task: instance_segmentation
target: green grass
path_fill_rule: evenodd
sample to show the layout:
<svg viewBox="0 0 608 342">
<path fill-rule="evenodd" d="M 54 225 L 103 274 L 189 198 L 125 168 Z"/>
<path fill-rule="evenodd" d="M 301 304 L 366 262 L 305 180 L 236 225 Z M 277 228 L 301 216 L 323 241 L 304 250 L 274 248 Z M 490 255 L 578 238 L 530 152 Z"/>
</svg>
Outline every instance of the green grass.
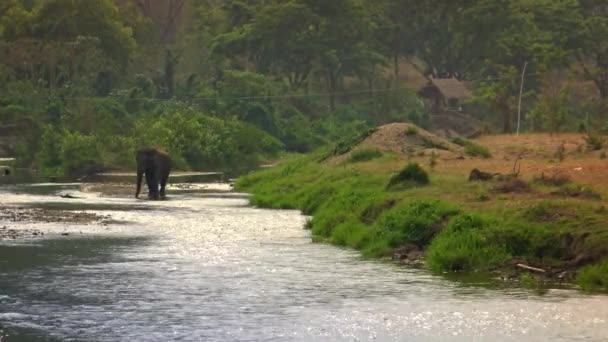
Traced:
<svg viewBox="0 0 608 342">
<path fill-rule="evenodd" d="M 409 162 L 407 166 L 398 173 L 391 178 L 387 186 L 387 189 L 396 189 L 394 188 L 406 189 L 415 186 L 421 186 L 429 184 L 429 177 L 426 171 L 416 163 Z"/>
<path fill-rule="evenodd" d="M 584 291 L 604 290 L 608 290 L 608 260 L 606 260 L 597 264 L 585 267 L 579 272 L 576 278 L 577 283 Z"/>
<path fill-rule="evenodd" d="M 263 170 L 238 179 L 236 189 L 252 193 L 251 203 L 259 207 L 299 209 L 313 218 L 307 224 L 314 242 L 326 242 L 359 250 L 365 258 L 387 258 L 392 256 L 395 249 L 405 245 L 415 244 L 424 251 L 427 268 L 435 272 L 475 272 L 484 273 L 507 266 L 510 260 L 521 260 L 537 266 L 568 267 L 569 262 L 582 253 L 593 256 L 608 255 L 608 230 L 605 210 L 599 210 L 597 201 L 580 197 L 556 196 L 549 193 L 558 187 L 547 188 L 543 199 L 523 195 L 519 201 L 507 196 L 491 197 L 487 195 L 492 185 L 467 182 L 461 175 L 445 173 L 429 175 L 416 164 L 408 164 L 399 172 L 395 173 L 396 161 L 395 157 L 377 158 L 365 163 L 348 163 L 334 166 L 319 162 L 319 154 L 291 158 L 275 168 Z M 608 289 L 608 266 L 594 266 L 582 271 L 578 279 L 579 284 L 593 284 L 597 287 Z M 386 188 L 394 177 L 407 181 L 419 177 L 427 181 L 425 186 Z M 406 169 L 408 177 L 399 176 Z"/>
<path fill-rule="evenodd" d="M 370 148 L 368 149 L 360 149 L 352 152 L 348 160 L 351 163 L 364 162 L 368 161 L 382 157 L 382 153 L 379 149 L 375 148 Z"/>
<path fill-rule="evenodd" d="M 325 160 L 333 156 L 341 155 L 349 152 L 358 144 L 374 133 L 378 129 L 373 128 L 355 136 L 349 137 L 342 140 L 337 143 L 330 149 L 321 155 L 320 158 L 321 161 Z"/>
<path fill-rule="evenodd" d="M 433 148 L 443 150 L 449 150 L 449 148 L 442 143 L 440 142 L 438 142 L 426 137 L 422 137 L 422 145 L 427 148 Z"/>
<path fill-rule="evenodd" d="M 464 152 L 468 155 L 474 157 L 480 157 L 486 159 L 491 158 L 492 156 L 487 147 L 481 145 L 469 140 L 457 137 L 457 138 L 452 139 L 452 142 L 456 144 L 464 147 Z"/>
<path fill-rule="evenodd" d="M 412 125 L 413 126 L 408 126 L 405 131 L 405 134 L 409 136 L 417 135 L 418 133 L 418 129 L 417 127 Z"/>
</svg>

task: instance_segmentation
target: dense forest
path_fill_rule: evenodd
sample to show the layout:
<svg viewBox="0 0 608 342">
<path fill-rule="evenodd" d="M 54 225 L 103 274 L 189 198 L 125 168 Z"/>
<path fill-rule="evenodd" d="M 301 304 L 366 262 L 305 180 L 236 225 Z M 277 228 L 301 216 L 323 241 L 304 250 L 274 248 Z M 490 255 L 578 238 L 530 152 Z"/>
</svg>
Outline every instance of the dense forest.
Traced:
<svg viewBox="0 0 608 342">
<path fill-rule="evenodd" d="M 603 131 L 608 97 L 608 2 L 602 0 L 165 0 L 5 0 L 0 3 L 0 121 L 2 134 L 16 136 L 6 149 L 24 166 L 32 166 L 47 175 L 74 174 L 97 167 L 132 167 L 135 148 L 145 145 L 158 145 L 170 152 L 180 169 L 231 169 L 251 166 L 282 151 L 306 152 L 385 122 L 406 121 L 425 127 L 430 115 L 417 95 L 413 80 L 418 77 L 455 78 L 465 82 L 474 92 L 469 114 L 483 121 L 485 132 L 514 132 L 521 98 L 521 131 Z"/>
</svg>

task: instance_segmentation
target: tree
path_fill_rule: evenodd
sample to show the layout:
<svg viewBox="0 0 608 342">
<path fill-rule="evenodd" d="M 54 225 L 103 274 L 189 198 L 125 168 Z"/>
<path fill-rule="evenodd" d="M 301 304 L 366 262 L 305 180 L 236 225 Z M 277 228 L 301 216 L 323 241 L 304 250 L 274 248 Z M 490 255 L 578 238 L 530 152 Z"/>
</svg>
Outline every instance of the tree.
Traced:
<svg viewBox="0 0 608 342">
<path fill-rule="evenodd" d="M 608 42 L 605 40 L 608 35 L 608 5 L 605 1 L 597 0 L 582 0 L 583 17 L 580 38 L 582 44 L 575 54 L 578 62 L 583 70 L 583 76 L 594 83 L 598 91 L 599 99 L 599 109 L 601 120 L 605 119 L 605 113 L 608 109 Z"/>
<path fill-rule="evenodd" d="M 529 63 L 528 73 L 534 75 L 555 68 L 567 66 L 570 61 L 569 57 L 576 45 L 576 34 L 580 19 L 580 8 L 575 0 L 528 0 L 504 1 L 481 0 L 466 12 L 474 19 L 471 23 L 469 30 L 484 31 L 484 35 L 493 37 L 491 45 L 486 45 L 486 60 L 479 74 L 489 77 L 489 81 L 483 82 L 480 88 L 481 98 L 493 101 L 493 105 L 503 118 L 503 132 L 511 133 L 515 99 L 519 94 L 520 81 L 518 76 L 522 71 L 525 64 Z"/>
<path fill-rule="evenodd" d="M 32 38 L 48 41 L 63 42 L 73 41 L 81 36 L 98 38 L 101 51 L 118 65 L 126 67 L 132 53 L 136 47 L 136 43 L 132 36 L 132 28 L 123 25 L 118 8 L 111 0 L 82 1 L 66 0 L 49 0 L 41 2 L 41 6 L 34 8 L 32 22 Z"/>
<path fill-rule="evenodd" d="M 275 2 L 256 7 L 244 6 L 252 15 L 249 21 L 235 27 L 230 31 L 216 36 L 212 43 L 212 53 L 219 58 L 238 55 L 244 57 L 259 72 L 279 78 L 285 78 L 293 89 L 305 85 L 314 70 L 324 80 L 329 96 L 330 108 L 335 110 L 335 94 L 344 76 L 357 76 L 368 73 L 371 66 L 379 63 L 383 60 L 382 56 L 373 50 L 370 43 L 372 22 L 361 2 L 356 0 L 339 0 L 330 2 L 314 0 L 295 0 L 287 2 Z"/>
</svg>

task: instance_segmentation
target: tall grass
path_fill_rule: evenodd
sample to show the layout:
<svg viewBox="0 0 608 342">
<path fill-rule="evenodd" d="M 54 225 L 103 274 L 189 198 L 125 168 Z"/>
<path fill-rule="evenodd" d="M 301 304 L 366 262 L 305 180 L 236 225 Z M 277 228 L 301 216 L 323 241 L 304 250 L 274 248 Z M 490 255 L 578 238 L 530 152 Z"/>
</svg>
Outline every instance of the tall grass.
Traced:
<svg viewBox="0 0 608 342">
<path fill-rule="evenodd" d="M 587 291 L 598 290 L 604 290 L 608 289 L 608 260 L 604 260 L 604 261 L 594 265 L 588 266 L 582 269 L 578 274 L 576 278 L 577 284 L 583 289 Z"/>
</svg>

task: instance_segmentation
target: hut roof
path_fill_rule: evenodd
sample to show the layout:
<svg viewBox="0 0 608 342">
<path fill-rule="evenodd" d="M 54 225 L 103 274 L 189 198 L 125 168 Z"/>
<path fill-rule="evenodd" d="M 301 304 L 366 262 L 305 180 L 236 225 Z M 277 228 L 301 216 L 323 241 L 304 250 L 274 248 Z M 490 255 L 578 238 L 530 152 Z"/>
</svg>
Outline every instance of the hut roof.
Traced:
<svg viewBox="0 0 608 342">
<path fill-rule="evenodd" d="M 431 78 L 429 84 L 422 88 L 427 88 L 433 86 L 446 98 L 464 99 L 468 99 L 473 97 L 471 91 L 460 81 L 454 78 Z"/>
</svg>

